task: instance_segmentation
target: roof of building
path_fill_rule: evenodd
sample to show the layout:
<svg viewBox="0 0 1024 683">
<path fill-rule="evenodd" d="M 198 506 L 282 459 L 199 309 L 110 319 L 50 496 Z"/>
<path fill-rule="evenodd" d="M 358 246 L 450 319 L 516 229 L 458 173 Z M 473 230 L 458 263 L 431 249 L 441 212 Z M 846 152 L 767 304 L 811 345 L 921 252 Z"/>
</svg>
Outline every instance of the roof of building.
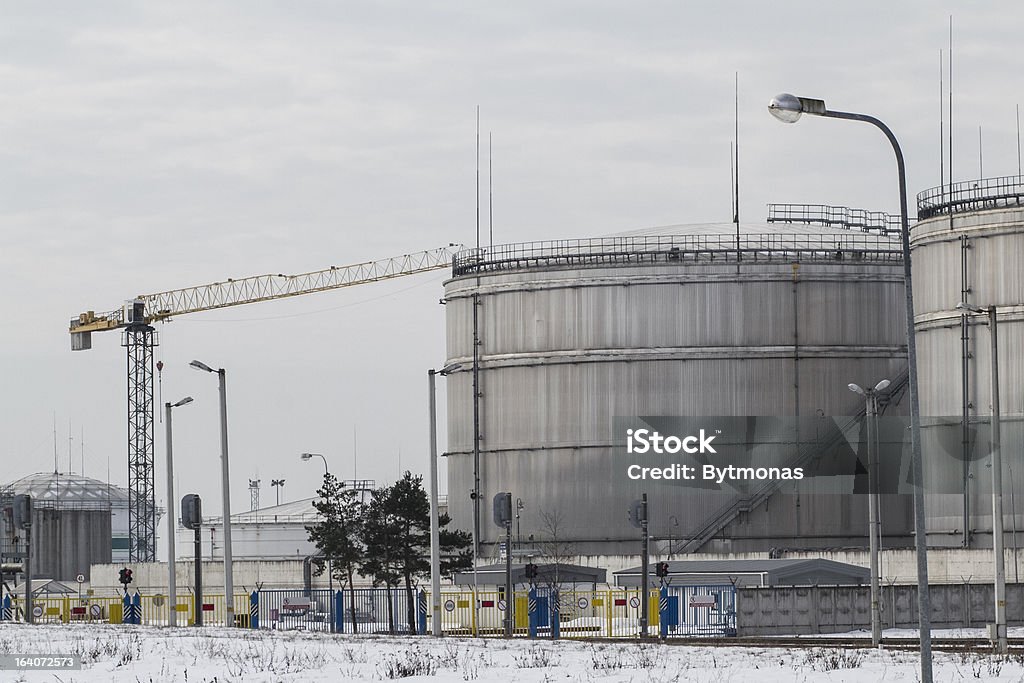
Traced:
<svg viewBox="0 0 1024 683">
<path fill-rule="evenodd" d="M 860 584 L 871 578 L 869 569 L 855 565 L 818 558 L 798 559 L 685 560 L 668 562 L 668 577 L 675 583 L 690 583 L 735 582 L 739 585 L 749 585 L 753 583 L 769 586 L 782 585 L 803 585 Z M 640 580 L 641 566 L 636 566 L 614 573 L 616 584 L 622 586 L 637 586 Z M 654 562 L 649 566 L 649 576 L 655 576 Z M 757 581 L 751 581 L 749 577 L 757 577 Z"/>
<path fill-rule="evenodd" d="M 126 507 L 128 503 L 128 491 L 116 485 L 77 474 L 47 472 L 33 474 L 19 479 L 3 487 L 5 491 L 14 494 L 30 494 L 35 504 L 48 502 L 52 505 L 64 505 L 75 506 L 84 504 L 117 507 Z"/>
<path fill-rule="evenodd" d="M 561 563 L 536 563 L 538 582 L 547 583 L 557 578 L 559 583 L 604 583 L 606 579 L 606 570 L 601 568 Z M 504 563 L 477 566 L 475 572 L 471 569 L 456 573 L 454 581 L 455 585 L 473 585 L 474 582 L 485 585 L 505 585 L 506 566 Z M 513 584 L 526 583 L 525 564 L 515 563 L 511 565 Z"/>
</svg>

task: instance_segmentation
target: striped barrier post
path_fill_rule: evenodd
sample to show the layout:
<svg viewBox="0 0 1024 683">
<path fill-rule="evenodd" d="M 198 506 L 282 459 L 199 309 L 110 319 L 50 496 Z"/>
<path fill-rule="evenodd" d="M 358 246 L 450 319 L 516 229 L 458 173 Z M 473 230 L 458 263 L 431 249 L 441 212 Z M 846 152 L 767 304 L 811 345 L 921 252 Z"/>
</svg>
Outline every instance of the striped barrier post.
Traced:
<svg viewBox="0 0 1024 683">
<path fill-rule="evenodd" d="M 427 600 L 425 591 L 421 590 L 417 594 L 418 616 L 418 634 L 423 635 L 427 634 Z"/>
<path fill-rule="evenodd" d="M 12 621 L 12 603 L 10 595 L 5 595 L 3 601 L 2 606 L 2 610 L 0 610 L 0 621 Z"/>
<path fill-rule="evenodd" d="M 338 589 L 332 597 L 334 601 L 334 627 L 336 633 L 344 633 L 344 614 L 345 616 L 344 606 L 343 591 Z"/>
<path fill-rule="evenodd" d="M 535 587 L 532 587 L 528 593 L 528 607 L 529 631 L 529 638 L 534 640 L 537 636 L 537 596 Z"/>
<path fill-rule="evenodd" d="M 133 612 L 131 599 L 126 591 L 122 598 L 122 623 L 127 624 L 133 624 Z"/>
<path fill-rule="evenodd" d="M 259 596 L 257 591 L 253 591 L 250 595 L 250 608 L 249 615 L 250 613 L 249 625 L 251 629 L 259 629 Z"/>
<path fill-rule="evenodd" d="M 140 625 L 142 620 L 142 611 L 141 596 L 137 590 L 132 599 L 133 624 Z"/>
<path fill-rule="evenodd" d="M 666 613 L 668 605 L 668 590 L 666 586 L 661 586 L 659 593 L 659 632 L 662 639 L 666 638 L 668 634 L 668 621 Z"/>
<path fill-rule="evenodd" d="M 559 622 L 560 604 L 560 598 L 558 589 L 553 589 L 550 595 L 551 605 L 551 638 L 557 640 L 560 636 L 560 626 Z"/>
</svg>

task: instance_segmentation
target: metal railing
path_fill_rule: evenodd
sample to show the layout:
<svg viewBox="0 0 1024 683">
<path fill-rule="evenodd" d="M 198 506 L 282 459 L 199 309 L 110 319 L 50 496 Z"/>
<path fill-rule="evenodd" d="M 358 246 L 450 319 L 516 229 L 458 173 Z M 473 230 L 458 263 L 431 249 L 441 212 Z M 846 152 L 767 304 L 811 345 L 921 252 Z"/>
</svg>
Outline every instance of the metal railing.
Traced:
<svg viewBox="0 0 1024 683">
<path fill-rule="evenodd" d="M 835 206 L 815 204 L 778 204 L 770 203 L 768 207 L 768 223 L 778 223 L 820 225 L 844 229 L 879 233 L 885 235 L 899 235 L 901 231 L 901 219 L 899 215 L 842 206 Z"/>
<path fill-rule="evenodd" d="M 737 236 L 724 234 L 697 234 L 666 236 L 630 236 L 573 240 L 541 241 L 465 249 L 456 254 L 453 263 L 453 275 L 457 276 L 481 272 L 525 269 L 557 265 L 574 267 L 613 264 L 642 264 L 683 262 L 736 261 L 756 262 L 761 261 L 900 261 L 902 257 L 899 242 L 881 234 L 861 233 L 839 234 L 793 234 L 759 233 Z"/>
<path fill-rule="evenodd" d="M 937 215 L 991 209 L 1024 206 L 1024 176 L 1005 176 L 967 181 L 931 188 L 921 192 L 917 196 L 918 216 L 920 221 Z"/>
</svg>

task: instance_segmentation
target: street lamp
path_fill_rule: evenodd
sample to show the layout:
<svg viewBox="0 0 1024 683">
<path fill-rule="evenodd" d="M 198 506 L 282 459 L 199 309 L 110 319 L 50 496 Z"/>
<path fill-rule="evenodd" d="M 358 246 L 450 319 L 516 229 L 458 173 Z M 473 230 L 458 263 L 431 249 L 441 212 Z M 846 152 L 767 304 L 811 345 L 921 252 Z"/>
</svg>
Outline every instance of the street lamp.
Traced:
<svg viewBox="0 0 1024 683">
<path fill-rule="evenodd" d="M 910 401 L 912 458 L 911 469 L 915 486 L 913 492 L 915 527 L 915 544 L 917 564 L 919 629 L 922 683 L 932 683 L 930 616 L 930 600 L 927 563 L 927 539 L 924 494 L 923 464 L 920 435 L 920 413 L 911 265 L 910 241 L 904 157 L 898 142 L 891 130 L 881 120 L 868 115 L 828 110 L 823 100 L 798 97 L 790 94 L 780 94 L 772 99 L 768 108 L 771 114 L 784 123 L 793 123 L 805 114 L 870 123 L 882 131 L 892 146 L 897 163 L 900 204 L 903 262 L 905 286 L 905 308 L 908 354 L 908 386 Z"/>
<path fill-rule="evenodd" d="M 318 457 L 322 459 L 324 463 L 325 471 L 325 477 L 329 472 L 328 468 L 328 464 L 324 455 L 319 453 L 302 453 L 300 456 L 301 460 L 305 461 L 309 461 L 314 457 Z"/>
<path fill-rule="evenodd" d="M 327 559 L 329 580 L 329 608 L 331 623 L 331 627 L 332 633 L 335 627 L 334 610 L 333 573 L 333 565 L 332 560 L 328 555 Z M 326 487 L 329 472 L 328 465 L 325 455 L 318 453 L 305 453 L 300 454 L 300 459 L 306 462 L 310 461 L 313 457 L 318 457 L 322 459 L 325 467 L 324 478 L 324 483 Z"/>
<path fill-rule="evenodd" d="M 275 488 L 276 496 L 276 505 L 280 506 L 280 490 L 285 484 L 285 479 L 272 479 L 271 486 Z"/>
<path fill-rule="evenodd" d="M 192 396 L 187 396 L 175 403 L 165 402 L 167 478 L 167 517 L 168 539 L 168 603 L 169 615 L 168 624 L 172 627 L 176 626 L 176 561 L 175 546 L 176 522 L 174 508 L 172 429 L 172 409 L 194 402 Z"/>
<path fill-rule="evenodd" d="M 880 525 L 877 494 L 878 488 L 877 418 L 878 412 L 877 396 L 890 385 L 889 379 L 882 379 L 873 388 L 865 389 L 854 383 L 848 384 L 849 389 L 865 398 L 866 402 L 866 436 L 868 456 L 868 481 L 869 535 L 871 623 L 872 643 L 873 647 L 879 647 L 881 643 L 881 630 L 879 571 L 879 557 Z"/>
<path fill-rule="evenodd" d="M 224 575 L 226 624 L 229 628 L 235 626 L 234 612 L 233 574 L 231 528 L 231 514 L 229 476 L 229 464 L 226 389 L 226 372 L 223 368 L 215 370 L 201 361 L 194 360 L 189 363 L 192 368 L 218 375 L 220 401 L 221 435 L 222 494 L 224 549 Z"/>
<path fill-rule="evenodd" d="M 461 369 L 461 364 L 451 364 L 440 370 L 428 369 L 430 463 L 429 468 L 430 503 L 431 516 L 430 521 L 430 562 L 431 584 L 431 634 L 439 638 L 442 634 L 442 622 L 440 584 L 440 565 L 438 481 L 437 453 L 436 403 L 435 374 L 446 376 Z M 474 556 L 474 573 L 476 564 Z"/>
<path fill-rule="evenodd" d="M 988 315 L 990 332 L 991 409 L 992 413 L 991 424 L 993 533 L 993 543 L 995 570 L 995 622 L 997 646 L 1000 653 L 1007 653 L 1007 632 L 1005 595 L 1006 591 L 1003 528 L 1001 442 L 998 367 L 998 348 L 997 309 L 995 305 L 991 305 L 986 309 L 960 301 L 955 308 L 973 313 Z"/>
</svg>

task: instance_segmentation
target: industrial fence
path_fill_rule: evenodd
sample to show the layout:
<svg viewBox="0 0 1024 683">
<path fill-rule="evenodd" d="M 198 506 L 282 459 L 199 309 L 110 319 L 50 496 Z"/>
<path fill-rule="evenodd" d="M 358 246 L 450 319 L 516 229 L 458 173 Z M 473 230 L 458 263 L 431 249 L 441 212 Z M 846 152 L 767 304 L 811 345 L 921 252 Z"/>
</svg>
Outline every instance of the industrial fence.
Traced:
<svg viewBox="0 0 1024 683">
<path fill-rule="evenodd" d="M 641 632 L 643 592 L 637 588 L 582 591 L 537 587 L 527 591 L 514 591 L 510 604 L 504 591 L 448 592 L 441 593 L 441 631 L 447 635 L 480 636 L 503 636 L 507 614 L 511 619 L 512 635 L 522 637 L 576 638 L 599 637 L 637 637 Z M 272 589 L 234 596 L 235 627 L 369 634 L 422 634 L 432 632 L 431 595 L 419 589 L 411 594 L 404 589 L 360 588 L 344 590 Z M 648 635 L 665 637 L 690 636 L 728 636 L 737 634 L 736 589 L 730 585 L 718 586 L 668 586 L 648 592 Z M 173 608 L 164 595 L 142 595 L 138 592 L 118 598 L 34 597 L 32 611 L 34 623 L 99 623 L 167 626 L 173 609 L 176 626 L 194 626 L 196 604 L 193 595 L 179 596 Z M 204 596 L 201 607 L 203 625 L 226 625 L 224 597 Z M 24 621 L 23 599 L 9 594 L 3 598 L 0 621 Z"/>
<path fill-rule="evenodd" d="M 800 587 L 752 587 L 738 589 L 738 635 L 745 636 L 834 633 L 870 628 L 870 588 L 866 586 L 804 586 Z M 933 628 L 977 628 L 994 621 L 994 588 L 992 584 L 939 584 L 930 586 L 931 622 Z M 879 591 L 882 628 L 918 628 L 917 585 L 883 585 Z M 1010 625 L 1024 625 L 1024 584 L 1007 584 L 1006 589 L 1007 614 Z"/>
<path fill-rule="evenodd" d="M 938 215 L 970 211 L 1004 208 L 1016 208 L 1024 206 L 1024 177 L 1018 175 L 989 178 L 960 182 L 927 189 L 917 195 L 918 214 L 920 221 Z"/>
</svg>

